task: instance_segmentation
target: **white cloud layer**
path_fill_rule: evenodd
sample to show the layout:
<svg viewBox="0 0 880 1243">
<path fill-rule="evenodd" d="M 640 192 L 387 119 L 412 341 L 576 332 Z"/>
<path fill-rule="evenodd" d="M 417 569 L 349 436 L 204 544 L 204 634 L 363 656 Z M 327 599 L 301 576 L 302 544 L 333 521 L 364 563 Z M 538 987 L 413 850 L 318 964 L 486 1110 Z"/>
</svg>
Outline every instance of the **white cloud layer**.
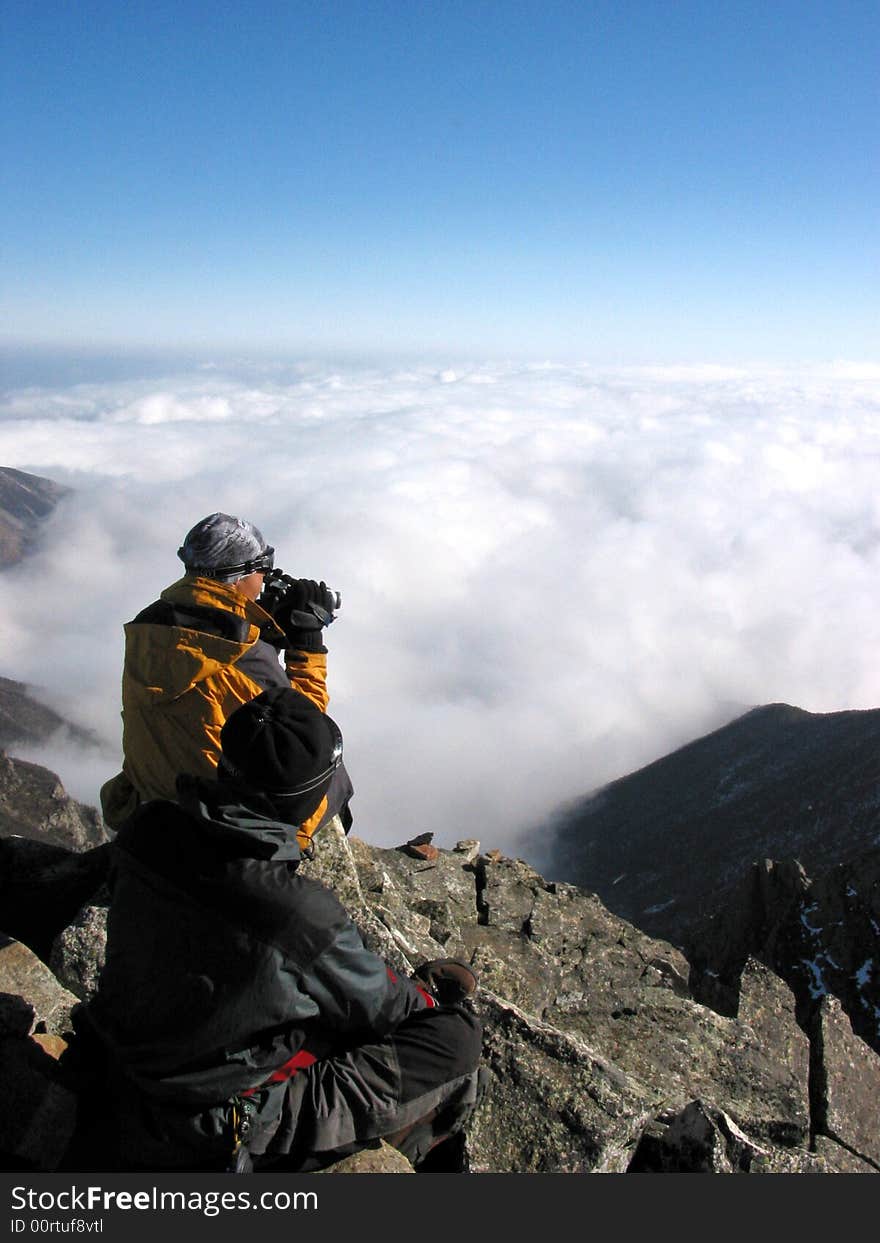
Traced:
<svg viewBox="0 0 880 1243">
<path fill-rule="evenodd" d="M 0 463 L 55 478 L 76 490 L 49 523 L 38 555 L 3 575 L 0 672 L 38 686 L 45 700 L 104 739 L 99 760 L 65 749 L 26 753 L 55 768 L 73 795 L 95 804 L 99 782 L 118 767 L 122 624 L 178 576 L 177 546 L 193 522 L 216 509 L 247 516 L 263 530 L 289 574 L 322 578 L 344 595 L 339 619 L 329 630 L 331 713 L 341 723 L 355 789 L 355 833 L 388 846 L 428 829 L 442 846 L 471 835 L 505 849 L 561 802 L 632 770 L 752 705 L 782 700 L 817 712 L 880 706 L 878 590 L 880 579 L 880 366 L 843 364 L 774 372 L 711 368 L 602 370 L 549 366 L 406 370 L 205 371 L 167 380 L 13 391 L 0 403 Z"/>
</svg>

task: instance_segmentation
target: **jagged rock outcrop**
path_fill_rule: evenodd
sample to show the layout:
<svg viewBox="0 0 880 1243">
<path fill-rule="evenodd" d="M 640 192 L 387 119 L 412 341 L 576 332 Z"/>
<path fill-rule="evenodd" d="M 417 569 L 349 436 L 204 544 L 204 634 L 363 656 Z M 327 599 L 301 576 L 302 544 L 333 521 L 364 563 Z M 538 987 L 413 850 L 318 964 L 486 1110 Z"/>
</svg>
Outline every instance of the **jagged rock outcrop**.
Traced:
<svg viewBox="0 0 880 1243">
<path fill-rule="evenodd" d="M 49 965 L 59 983 L 82 1000 L 86 1000 L 96 991 L 105 956 L 107 932 L 107 907 L 95 904 L 83 907 L 77 914 L 73 921 L 54 938 L 49 957 Z"/>
<path fill-rule="evenodd" d="M 639 1083 L 577 1036 L 540 1019 L 489 992 L 483 992 L 479 1006 L 485 1029 L 484 1061 L 489 1073 L 489 1089 L 468 1136 L 471 1167 L 474 1172 L 507 1171 L 537 1173 L 627 1172 L 643 1129 L 662 1106 L 662 1094 Z"/>
<path fill-rule="evenodd" d="M 57 775 L 38 765 L 12 757 L 0 750 L 0 838 L 19 836 L 79 851 L 98 845 L 108 840 L 106 830 L 97 811 L 70 798 L 66 793 Z"/>
<path fill-rule="evenodd" d="M 837 998 L 825 995 L 821 1002 L 816 1022 L 816 1038 L 814 1042 L 814 1071 L 812 1085 L 817 1128 L 848 1150 L 880 1167 L 880 1059 L 853 1033 L 851 1025 Z"/>
<path fill-rule="evenodd" d="M 873 850 L 812 880 L 796 861 L 761 860 L 747 871 L 726 907 L 692 930 L 688 952 L 692 964 L 691 983 L 695 996 L 726 1013 L 735 1014 L 739 1003 L 739 978 L 748 957 L 759 958 L 788 983 L 798 1000 L 798 1019 L 806 1030 L 815 1022 L 822 997 L 837 996 L 857 1035 L 880 1053 L 880 850 Z"/>
<path fill-rule="evenodd" d="M 60 500 L 71 493 L 69 489 L 51 480 L 9 467 L 0 467 L 0 568 L 17 563 L 31 550 L 43 521 L 50 515 Z"/>
<path fill-rule="evenodd" d="M 80 999 L 67 991 L 50 970 L 26 945 L 0 934 L 0 995 L 21 999 L 32 1013 L 32 1030 L 43 1033 L 60 1035 L 71 1028 L 71 1011 Z M 18 1010 L 14 1003 L 7 1002 L 7 1013 Z"/>
<path fill-rule="evenodd" d="M 795 998 L 784 982 L 763 964 L 747 958 L 738 987 L 738 1016 L 721 1015 L 694 1000 L 688 985 L 689 963 L 674 946 L 652 939 L 610 913 L 595 896 L 573 886 L 548 882 L 523 861 L 477 852 L 471 841 L 428 861 L 403 850 L 374 848 L 356 840 L 346 843 L 356 864 L 359 890 L 348 872 L 349 909 L 367 909 L 391 937 L 399 968 L 442 953 L 467 959 L 479 973 L 491 1089 L 470 1133 L 470 1161 L 473 1170 L 691 1169 L 680 1118 L 697 1101 L 710 1118 L 729 1118 L 725 1151 L 730 1170 L 828 1172 L 845 1168 L 873 1169 L 871 1155 L 846 1150 L 829 1137 L 820 1153 L 810 1109 L 810 1043 L 796 1020 Z M 739 1129 L 748 1143 L 734 1162 L 729 1151 Z M 336 852 L 327 851 L 310 866 L 318 877 Z M 846 1078 L 846 1057 L 833 1061 Z"/>
<path fill-rule="evenodd" d="M 810 1037 L 798 1024 L 793 993 L 766 965 L 747 957 L 737 984 L 737 1014 L 721 1014 L 695 999 L 689 985 L 690 965 L 678 948 L 647 936 L 606 909 L 596 896 L 572 885 L 549 882 L 522 860 L 509 859 L 470 840 L 449 851 L 375 847 L 344 835 L 338 822 L 322 833 L 317 858 L 304 866 L 313 876 L 337 890 L 369 942 L 403 972 L 429 957 L 454 956 L 470 961 L 480 978 L 477 1006 L 483 1021 L 487 1092 L 469 1130 L 466 1153 L 471 1172 L 878 1172 L 877 1131 L 864 1107 L 865 1087 L 876 1089 L 880 1058 L 841 1021 L 832 1003 L 826 1003 L 823 1026 Z M 103 954 L 103 906 L 98 893 L 83 898 L 84 913 L 59 930 L 47 957 L 64 977 L 58 996 L 89 995 Z M 19 1064 L 38 1036 L 36 1014 L 26 978 L 4 979 L 0 955 L 0 991 L 13 994 L 12 1026 Z M 10 1161 L 33 1162 L 38 1143 L 27 1127 L 8 1153 Z M 39 1044 L 41 1082 L 66 1090 L 63 1055 L 54 1078 Z M 66 1097 L 45 1092 L 45 1110 L 57 1107 L 63 1120 Z M 63 1162 L 53 1147 L 39 1160 Z"/>
</svg>

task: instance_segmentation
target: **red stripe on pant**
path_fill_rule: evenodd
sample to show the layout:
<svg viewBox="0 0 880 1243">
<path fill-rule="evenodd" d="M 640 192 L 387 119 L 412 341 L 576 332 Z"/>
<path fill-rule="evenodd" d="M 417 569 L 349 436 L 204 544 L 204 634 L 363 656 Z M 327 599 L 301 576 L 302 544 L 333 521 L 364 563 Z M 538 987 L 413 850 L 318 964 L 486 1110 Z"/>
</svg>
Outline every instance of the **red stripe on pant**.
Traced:
<svg viewBox="0 0 880 1243">
<path fill-rule="evenodd" d="M 315 1063 L 317 1057 L 305 1049 L 301 1049 L 279 1068 L 274 1071 L 262 1085 L 242 1092 L 240 1096 L 247 1097 L 252 1096 L 262 1087 L 291 1078 L 300 1070 L 308 1067 Z"/>
</svg>

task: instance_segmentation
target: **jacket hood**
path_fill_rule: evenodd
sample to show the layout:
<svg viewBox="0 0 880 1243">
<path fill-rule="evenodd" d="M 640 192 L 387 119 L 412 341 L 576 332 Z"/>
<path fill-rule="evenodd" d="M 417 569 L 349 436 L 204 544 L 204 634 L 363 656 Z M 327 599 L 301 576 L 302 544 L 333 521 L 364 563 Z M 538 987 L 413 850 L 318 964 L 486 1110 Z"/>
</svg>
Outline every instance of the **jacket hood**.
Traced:
<svg viewBox="0 0 880 1243">
<path fill-rule="evenodd" d="M 281 862 L 301 862 L 302 854 L 296 839 L 297 827 L 277 820 L 267 812 L 232 801 L 232 793 L 214 781 L 184 775 L 177 777 L 178 800 L 183 809 L 198 820 L 201 828 L 226 849 L 233 853 L 238 839 L 243 854 L 251 858 Z"/>
<path fill-rule="evenodd" d="M 232 584 L 188 573 L 161 592 L 160 598 L 173 604 L 214 606 L 248 620 L 257 625 L 258 629 L 271 622 L 272 618 L 259 604 L 245 596 Z"/>
<path fill-rule="evenodd" d="M 174 700 L 197 684 L 224 671 L 237 662 L 262 636 L 271 641 L 283 636 L 268 613 L 258 604 L 244 596 L 232 585 L 192 575 L 187 575 L 161 592 L 160 601 L 185 613 L 187 609 L 218 610 L 230 619 L 229 635 L 213 634 L 194 625 L 161 624 L 148 620 L 134 620 L 124 626 L 126 645 L 125 669 L 131 689 L 139 688 L 137 693 L 153 704 Z"/>
</svg>

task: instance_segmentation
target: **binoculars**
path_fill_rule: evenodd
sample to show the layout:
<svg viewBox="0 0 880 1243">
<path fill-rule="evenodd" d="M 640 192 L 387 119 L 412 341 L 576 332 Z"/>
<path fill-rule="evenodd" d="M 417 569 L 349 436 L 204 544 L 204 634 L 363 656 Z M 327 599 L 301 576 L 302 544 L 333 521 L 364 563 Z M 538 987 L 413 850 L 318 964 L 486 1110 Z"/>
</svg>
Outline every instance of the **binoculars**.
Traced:
<svg viewBox="0 0 880 1243">
<path fill-rule="evenodd" d="M 263 586 L 258 602 L 267 612 L 276 617 L 283 602 L 299 611 L 317 605 L 318 615 L 327 614 L 330 620 L 341 605 L 341 594 L 327 587 L 325 583 L 306 579 L 295 579 L 278 568 L 267 571 L 265 575 Z"/>
</svg>

